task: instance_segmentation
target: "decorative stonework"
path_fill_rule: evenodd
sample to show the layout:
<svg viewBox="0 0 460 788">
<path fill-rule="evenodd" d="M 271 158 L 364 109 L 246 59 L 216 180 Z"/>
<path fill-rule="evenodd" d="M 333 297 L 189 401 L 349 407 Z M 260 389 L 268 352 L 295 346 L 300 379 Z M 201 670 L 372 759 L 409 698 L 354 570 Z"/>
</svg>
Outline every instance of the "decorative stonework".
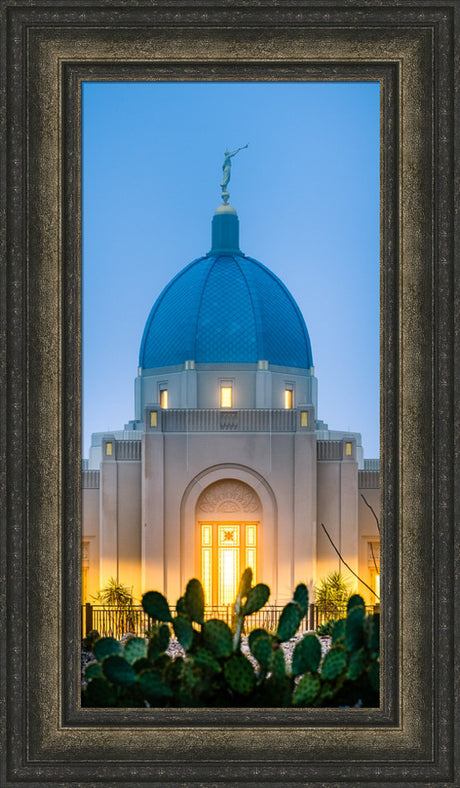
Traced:
<svg viewBox="0 0 460 788">
<path fill-rule="evenodd" d="M 245 512 L 254 512 L 259 509 L 260 504 L 258 498 L 252 490 L 246 484 L 235 481 L 222 481 L 214 484 L 200 495 L 198 506 L 199 510 L 207 512 L 221 512 L 226 513 L 242 511 Z"/>
</svg>

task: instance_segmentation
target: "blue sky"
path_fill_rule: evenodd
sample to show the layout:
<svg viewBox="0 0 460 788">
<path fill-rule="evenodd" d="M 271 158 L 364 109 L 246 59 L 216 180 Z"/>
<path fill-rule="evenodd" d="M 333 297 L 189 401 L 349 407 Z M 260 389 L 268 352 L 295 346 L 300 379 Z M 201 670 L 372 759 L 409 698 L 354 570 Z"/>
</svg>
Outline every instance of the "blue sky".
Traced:
<svg viewBox="0 0 460 788">
<path fill-rule="evenodd" d="M 133 391 L 144 324 L 156 298 L 171 278 L 190 261 L 210 250 L 211 217 L 219 202 L 224 150 L 250 144 L 233 161 L 229 200 L 239 213 L 241 251 L 263 262 L 287 285 L 303 313 L 310 336 L 319 391 L 317 415 L 333 428 L 362 432 L 365 457 L 377 457 L 379 450 L 379 87 L 377 83 L 111 83 L 86 83 L 83 87 L 83 456 L 87 456 L 91 432 L 121 428 L 134 414 Z"/>
</svg>

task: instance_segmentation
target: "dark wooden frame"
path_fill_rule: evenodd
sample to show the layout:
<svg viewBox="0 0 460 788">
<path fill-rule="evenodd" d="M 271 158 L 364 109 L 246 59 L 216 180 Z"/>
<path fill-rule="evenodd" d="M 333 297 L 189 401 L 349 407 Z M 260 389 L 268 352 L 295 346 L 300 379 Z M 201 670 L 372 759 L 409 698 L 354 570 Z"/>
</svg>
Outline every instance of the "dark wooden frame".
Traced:
<svg viewBox="0 0 460 788">
<path fill-rule="evenodd" d="M 458 767 L 454 755 L 454 529 L 460 474 L 453 464 L 458 443 L 458 279 L 454 275 L 454 153 L 454 35 L 458 30 L 458 3 L 389 0 L 357 2 L 206 0 L 116 2 L 5 0 L 2 6 L 2 89 L 4 98 L 2 212 L 7 232 L 2 236 L 2 381 L 2 457 L 8 460 L 7 487 L 2 483 L 2 597 L 5 601 L 0 671 L 3 709 L 1 785 L 241 785 L 454 785 Z M 384 561 L 382 706 L 375 710 L 163 710 L 83 709 L 79 708 L 80 408 L 80 135 L 79 84 L 82 79 L 379 79 L 382 87 L 382 330 L 381 353 Z"/>
</svg>

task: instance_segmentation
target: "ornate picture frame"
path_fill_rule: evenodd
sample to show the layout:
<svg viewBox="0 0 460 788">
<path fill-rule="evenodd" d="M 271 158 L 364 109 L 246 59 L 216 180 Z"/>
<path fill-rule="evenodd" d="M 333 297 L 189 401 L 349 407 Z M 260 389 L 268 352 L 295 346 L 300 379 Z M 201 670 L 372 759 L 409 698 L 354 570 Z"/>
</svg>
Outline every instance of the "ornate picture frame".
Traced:
<svg viewBox="0 0 460 788">
<path fill-rule="evenodd" d="M 2 523 L 2 571 L 5 604 L 4 641 L 0 669 L 6 719 L 0 780 L 4 785 L 173 785 L 215 784 L 448 785 L 455 785 L 453 631 L 455 507 L 458 502 L 458 467 L 455 475 L 455 406 L 459 407 L 456 386 L 458 280 L 454 280 L 454 37 L 459 11 L 456 2 L 338 2 L 329 6 L 314 0 L 245 2 L 101 2 L 23 3 L 7 0 L 2 6 L 4 121 L 2 198 L 5 218 L 2 317 L 5 342 L 2 407 L 5 428 L 2 452 L 8 461 Z M 381 295 L 381 398 L 383 546 L 382 702 L 380 709 L 82 709 L 79 704 L 80 426 L 81 331 L 80 326 L 80 84 L 85 79 L 378 79 L 381 85 L 382 152 Z"/>
</svg>

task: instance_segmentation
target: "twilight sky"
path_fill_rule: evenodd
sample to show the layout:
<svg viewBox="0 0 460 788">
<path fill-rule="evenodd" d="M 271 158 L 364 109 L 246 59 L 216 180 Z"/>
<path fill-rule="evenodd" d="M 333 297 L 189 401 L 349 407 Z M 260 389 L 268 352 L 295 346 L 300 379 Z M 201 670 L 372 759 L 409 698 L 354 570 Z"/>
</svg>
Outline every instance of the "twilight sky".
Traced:
<svg viewBox="0 0 460 788">
<path fill-rule="evenodd" d="M 249 143 L 232 161 L 230 201 L 240 216 L 240 250 L 262 262 L 283 280 L 300 307 L 309 331 L 318 386 L 318 416 L 332 428 L 362 432 L 365 457 L 378 457 L 379 447 L 379 87 L 377 83 L 140 83 L 84 83 L 83 96 L 83 456 L 87 458 L 91 433 L 120 428 L 134 416 L 133 392 L 142 333 L 151 307 L 163 288 L 182 267 L 210 250 L 212 214 L 220 201 L 223 153 Z"/>
</svg>

